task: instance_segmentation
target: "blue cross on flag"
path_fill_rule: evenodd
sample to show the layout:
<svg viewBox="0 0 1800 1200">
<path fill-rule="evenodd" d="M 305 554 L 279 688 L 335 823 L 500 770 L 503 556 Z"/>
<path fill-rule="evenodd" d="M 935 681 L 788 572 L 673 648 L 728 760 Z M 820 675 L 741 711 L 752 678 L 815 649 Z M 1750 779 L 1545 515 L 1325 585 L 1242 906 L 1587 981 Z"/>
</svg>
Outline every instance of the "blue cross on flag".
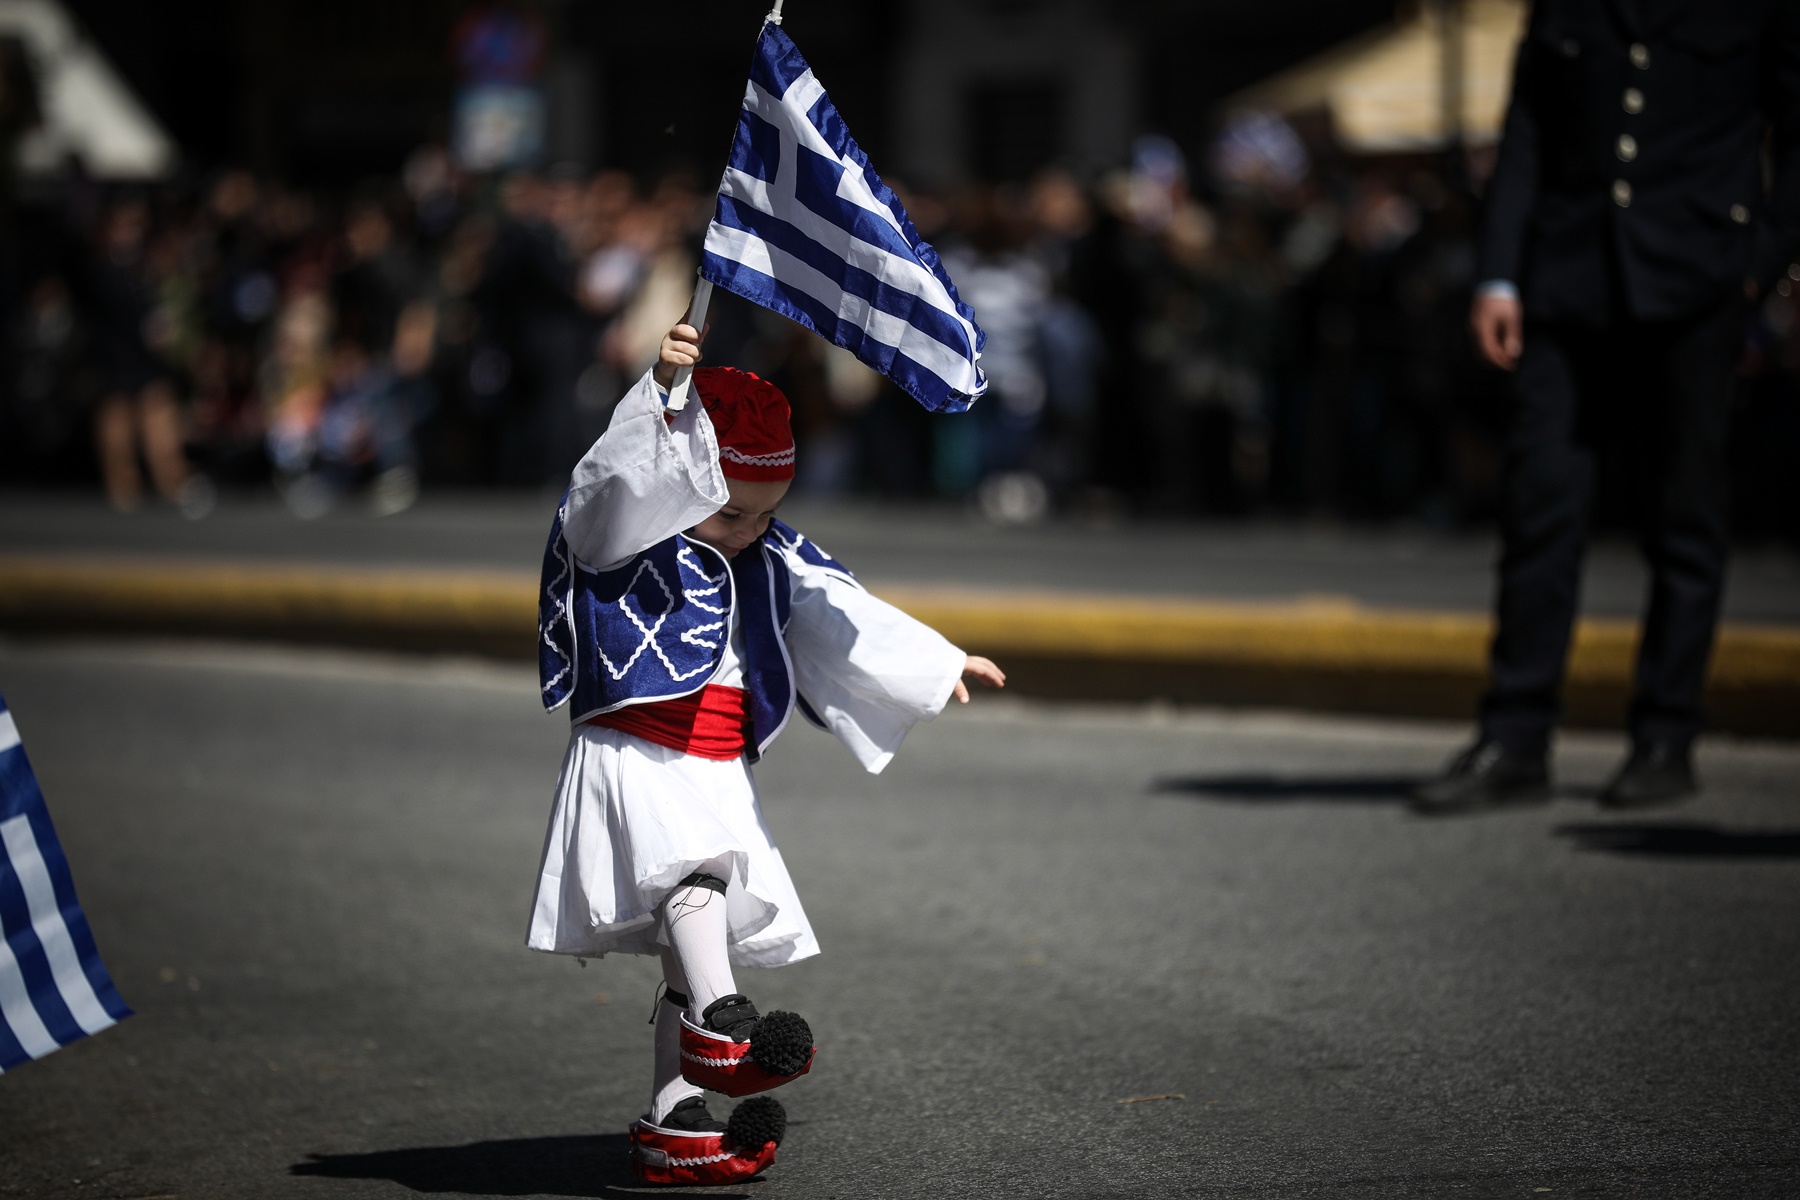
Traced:
<svg viewBox="0 0 1800 1200">
<path fill-rule="evenodd" d="M 104 968 L 74 890 L 72 878 L 10 711 L 0 696 L 0 935 L 0 1071 L 8 1070 L 110 1026 L 130 1015 Z"/>
<path fill-rule="evenodd" d="M 704 245 L 700 274 L 714 284 L 795 320 L 882 373 L 930 411 L 964 412 L 988 387 L 978 361 L 986 339 L 929 244 L 922 240 L 893 191 L 879 178 L 791 39 L 771 20 L 761 31 L 739 121 Z"/>
</svg>

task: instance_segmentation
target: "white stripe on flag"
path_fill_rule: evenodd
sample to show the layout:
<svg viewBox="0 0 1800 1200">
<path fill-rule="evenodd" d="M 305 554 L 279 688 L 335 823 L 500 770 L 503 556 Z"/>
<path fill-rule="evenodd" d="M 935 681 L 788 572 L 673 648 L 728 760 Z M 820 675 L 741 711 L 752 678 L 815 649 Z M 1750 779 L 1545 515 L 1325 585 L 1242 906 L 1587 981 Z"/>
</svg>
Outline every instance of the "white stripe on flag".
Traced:
<svg viewBox="0 0 1800 1200">
<path fill-rule="evenodd" d="M 45 951 L 57 988 L 75 1021 L 89 1035 L 117 1023 L 100 1002 L 84 970 L 57 903 L 49 873 L 38 848 L 28 817 L 23 814 L 0 823 L 0 837 L 27 899 L 32 926 Z"/>
<path fill-rule="evenodd" d="M 834 281 L 784 251 L 746 232 L 714 224 L 708 234 L 707 249 L 725 258 L 766 274 L 807 295 L 836 312 L 839 318 L 864 330 L 875 342 L 897 349 L 943 379 L 954 379 L 967 370 L 967 361 L 936 339 L 919 331 L 903 319 L 870 307 L 864 300 L 840 289 Z"/>
<path fill-rule="evenodd" d="M 795 80 L 781 97 L 772 96 L 752 80 L 748 87 L 744 106 L 778 128 L 786 130 L 800 143 L 821 156 L 840 163 L 846 169 L 837 194 L 882 219 L 898 233 L 903 233 L 899 222 L 890 209 L 876 198 L 857 164 L 837 151 L 807 116 L 825 90 L 810 69 Z"/>
<path fill-rule="evenodd" d="M 33 1059 L 41 1058 L 59 1048 L 59 1044 L 52 1038 L 32 1003 L 24 982 L 22 971 L 4 936 L 0 936 L 0 1015 L 25 1052 Z"/>
<path fill-rule="evenodd" d="M 826 93 L 810 69 L 797 78 L 780 98 L 768 93 L 753 80 L 746 87 L 745 108 L 774 126 L 782 140 L 782 151 L 773 184 L 727 166 L 720 191 L 790 223 L 842 259 L 864 269 L 888 284 L 934 307 L 960 326 L 972 348 L 977 336 L 972 322 L 955 309 L 943 284 L 923 264 L 856 237 L 841 226 L 814 213 L 800 201 L 794 147 L 798 145 L 839 164 L 842 170 L 834 196 L 872 214 L 900 235 L 900 223 L 890 208 L 876 197 L 860 165 L 838 152 L 810 119 L 810 108 Z M 958 356 L 960 370 L 953 366 L 947 371 L 927 367 L 958 391 L 971 390 L 976 368 L 971 360 Z M 832 307 L 836 304 L 809 287 L 805 290 Z M 892 338 L 879 338 L 888 344 L 896 344 Z M 830 285 L 834 294 L 839 290 L 835 282 Z"/>
<path fill-rule="evenodd" d="M 899 222 L 889 207 L 876 198 L 860 165 L 838 153 L 806 115 L 824 90 L 809 70 L 794 83 L 779 101 L 751 82 L 745 106 L 785 134 L 782 158 L 777 171 L 778 199 L 763 182 L 727 166 L 726 174 L 737 186 L 729 192 L 763 210 L 799 225 L 782 200 L 788 200 L 814 220 L 823 221 L 798 204 L 793 156 L 786 146 L 787 137 L 844 168 L 834 195 L 883 220 L 895 233 L 904 236 Z M 913 292 L 967 327 L 970 323 L 956 311 L 942 285 L 921 263 L 909 261 L 907 265 L 930 282 L 927 288 Z M 855 239 L 861 245 L 885 258 L 892 256 L 886 249 Z M 848 231 L 832 224 L 839 237 L 852 238 Z M 807 230 L 819 241 L 816 225 Z M 973 329 L 966 330 L 973 345 Z"/>
<path fill-rule="evenodd" d="M 0 709 L 0 754 L 19 745 L 21 740 L 13 716 L 9 710 Z"/>
<path fill-rule="evenodd" d="M 721 192 L 762 212 L 785 221 L 841 259 L 865 271 L 891 287 L 932 306 L 963 327 L 971 345 L 975 340 L 966 320 L 957 313 L 942 284 L 919 261 L 905 258 L 857 237 L 833 222 L 817 215 L 794 199 L 784 204 L 764 181 L 728 165 L 723 174 Z"/>
</svg>

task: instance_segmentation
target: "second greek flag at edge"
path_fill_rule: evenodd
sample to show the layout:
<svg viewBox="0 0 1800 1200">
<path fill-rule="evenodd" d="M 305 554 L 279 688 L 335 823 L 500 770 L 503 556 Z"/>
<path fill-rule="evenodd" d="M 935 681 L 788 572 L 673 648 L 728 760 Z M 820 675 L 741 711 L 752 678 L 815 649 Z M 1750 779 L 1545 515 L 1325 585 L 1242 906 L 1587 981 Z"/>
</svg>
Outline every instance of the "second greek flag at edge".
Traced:
<svg viewBox="0 0 1800 1200">
<path fill-rule="evenodd" d="M 101 961 L 74 890 L 73 879 L 9 710 L 0 696 L 0 1071 L 8 1070 L 110 1026 L 129 1015 Z"/>
</svg>

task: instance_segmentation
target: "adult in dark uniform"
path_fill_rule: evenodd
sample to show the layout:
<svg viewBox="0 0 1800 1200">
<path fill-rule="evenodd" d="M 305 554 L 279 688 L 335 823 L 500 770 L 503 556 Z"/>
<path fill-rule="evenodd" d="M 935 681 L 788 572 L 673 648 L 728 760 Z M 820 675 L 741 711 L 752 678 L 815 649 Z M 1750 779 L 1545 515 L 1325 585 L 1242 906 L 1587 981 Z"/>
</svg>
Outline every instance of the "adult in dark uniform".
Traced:
<svg viewBox="0 0 1800 1200">
<path fill-rule="evenodd" d="M 1726 559 L 1725 427 L 1747 303 L 1786 269 L 1800 241 L 1800 0 L 1536 0 L 1520 52 L 1498 160 L 1486 197 L 1480 279 L 1470 321 L 1482 356 L 1516 375 L 1516 407 L 1508 433 L 1497 628 L 1477 742 L 1414 795 L 1416 808 L 1453 812 L 1548 797 L 1548 750 L 1572 627 L 1599 441 L 1625 438 L 1652 582 L 1629 717 L 1631 754 L 1601 796 L 1608 807 L 1633 807 L 1677 800 L 1697 790 L 1689 753 L 1702 724 L 1701 692 L 1718 616 Z"/>
</svg>

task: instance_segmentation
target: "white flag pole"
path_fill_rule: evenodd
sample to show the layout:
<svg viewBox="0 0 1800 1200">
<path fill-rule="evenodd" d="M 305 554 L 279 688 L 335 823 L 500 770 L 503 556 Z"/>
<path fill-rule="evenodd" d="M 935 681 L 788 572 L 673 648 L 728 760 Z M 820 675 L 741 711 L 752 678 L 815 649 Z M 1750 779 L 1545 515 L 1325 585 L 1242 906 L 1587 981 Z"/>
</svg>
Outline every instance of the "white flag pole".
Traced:
<svg viewBox="0 0 1800 1200">
<path fill-rule="evenodd" d="M 704 323 L 710 301 L 713 284 L 702 276 L 698 280 L 685 323 L 691 326 L 700 334 L 704 334 Z M 678 367 L 674 378 L 667 407 L 669 411 L 678 412 L 688 403 L 691 387 L 692 366 Z M 765 23 L 772 23 L 778 26 L 782 23 L 782 9 L 784 0 L 774 0 L 773 8 L 765 18 Z"/>
<path fill-rule="evenodd" d="M 685 323 L 693 327 L 702 336 L 705 330 L 704 324 L 713 288 L 712 282 L 701 276 L 697 282 Z M 667 407 L 669 411 L 678 412 L 684 408 L 689 399 L 691 378 L 694 368 L 690 365 L 678 367 L 670 391 L 670 397 Z"/>
</svg>

